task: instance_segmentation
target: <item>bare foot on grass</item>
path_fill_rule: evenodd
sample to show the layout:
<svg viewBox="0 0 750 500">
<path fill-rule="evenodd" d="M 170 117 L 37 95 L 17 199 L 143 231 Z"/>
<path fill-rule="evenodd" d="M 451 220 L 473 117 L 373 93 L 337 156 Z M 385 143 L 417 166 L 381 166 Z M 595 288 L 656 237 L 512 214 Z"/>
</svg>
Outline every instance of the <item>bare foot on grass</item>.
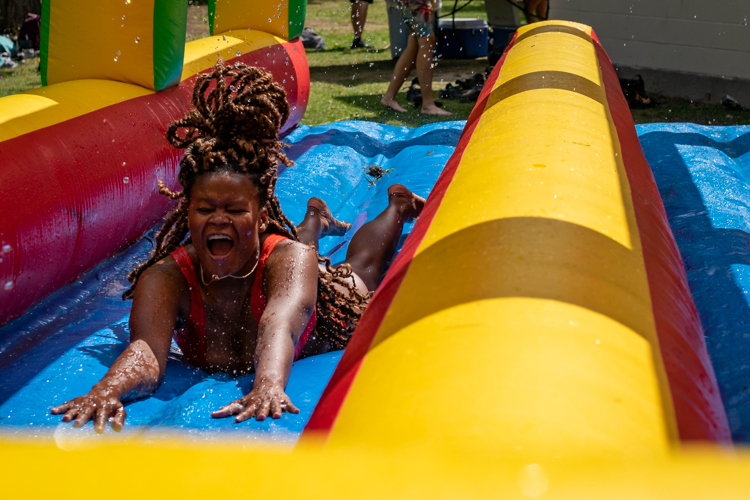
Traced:
<svg viewBox="0 0 750 500">
<path fill-rule="evenodd" d="M 338 220 L 333 217 L 326 203 L 320 198 L 313 197 L 308 200 L 307 204 L 308 210 L 316 211 L 320 218 L 321 222 L 321 237 L 328 236 L 342 236 L 353 226 L 349 223 Z"/>
<path fill-rule="evenodd" d="M 447 116 L 452 115 L 452 113 L 445 110 L 439 107 L 434 103 L 430 105 L 423 105 L 421 109 L 422 114 L 438 115 Z"/>
<path fill-rule="evenodd" d="M 395 99 L 388 99 L 384 96 L 381 100 L 381 104 L 386 107 L 402 113 L 408 111 L 402 107 L 397 103 Z"/>
<path fill-rule="evenodd" d="M 410 191 L 408 188 L 400 184 L 393 184 L 388 189 L 389 198 L 394 197 L 404 198 L 408 203 L 407 207 L 408 211 L 407 217 L 409 221 L 415 219 L 420 215 L 426 200 Z"/>
</svg>

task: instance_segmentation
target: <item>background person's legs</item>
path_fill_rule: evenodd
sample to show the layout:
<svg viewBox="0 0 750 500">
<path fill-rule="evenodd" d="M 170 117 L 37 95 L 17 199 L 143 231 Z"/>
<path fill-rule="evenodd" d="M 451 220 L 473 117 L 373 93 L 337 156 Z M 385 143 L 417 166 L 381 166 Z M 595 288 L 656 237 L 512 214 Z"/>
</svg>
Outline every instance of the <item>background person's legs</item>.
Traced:
<svg viewBox="0 0 750 500">
<path fill-rule="evenodd" d="M 404 82 L 414 67 L 419 50 L 417 39 L 413 36 L 409 36 L 407 46 L 396 63 L 393 75 L 386 92 L 381 100 L 381 104 L 400 112 L 407 111 L 397 103 L 395 98 Z"/>
<path fill-rule="evenodd" d="M 363 1 L 353 1 L 351 4 L 351 20 L 354 33 L 354 39 L 351 45 L 351 49 L 358 48 L 372 48 L 372 46 L 365 44 L 362 40 L 362 36 L 366 21 L 369 2 Z"/>
<path fill-rule="evenodd" d="M 422 98 L 422 105 L 421 112 L 425 114 L 446 115 L 451 115 L 451 113 L 440 108 L 435 103 L 432 88 L 433 64 L 433 58 L 435 47 L 435 33 L 431 33 L 418 39 L 419 44 L 416 62 L 417 72 Z"/>
</svg>

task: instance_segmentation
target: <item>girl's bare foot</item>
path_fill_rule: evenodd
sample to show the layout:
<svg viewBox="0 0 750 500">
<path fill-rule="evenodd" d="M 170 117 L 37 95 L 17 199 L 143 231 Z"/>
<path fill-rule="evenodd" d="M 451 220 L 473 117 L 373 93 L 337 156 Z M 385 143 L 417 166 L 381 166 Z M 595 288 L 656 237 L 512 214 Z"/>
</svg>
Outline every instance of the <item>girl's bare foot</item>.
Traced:
<svg viewBox="0 0 750 500">
<path fill-rule="evenodd" d="M 389 197 L 397 197 L 406 199 L 409 203 L 408 207 L 409 211 L 408 216 L 408 220 L 413 220 L 419 216 L 424 206 L 426 200 L 410 191 L 408 188 L 400 184 L 393 184 L 388 189 L 388 193 Z"/>
<path fill-rule="evenodd" d="M 381 100 L 381 104 L 384 106 L 394 110 L 398 112 L 406 112 L 406 109 L 405 109 L 398 104 L 394 98 L 387 98 L 384 96 Z"/>
<path fill-rule="evenodd" d="M 434 103 L 430 105 L 423 105 L 421 109 L 421 114 L 441 115 L 445 116 L 452 115 L 452 113 L 442 109 Z"/>
<path fill-rule="evenodd" d="M 353 226 L 349 223 L 338 220 L 333 217 L 327 205 L 323 200 L 316 197 L 311 197 L 307 203 L 308 210 L 312 210 L 316 211 L 320 218 L 321 222 L 320 233 L 320 237 L 329 236 L 342 236 Z"/>
</svg>

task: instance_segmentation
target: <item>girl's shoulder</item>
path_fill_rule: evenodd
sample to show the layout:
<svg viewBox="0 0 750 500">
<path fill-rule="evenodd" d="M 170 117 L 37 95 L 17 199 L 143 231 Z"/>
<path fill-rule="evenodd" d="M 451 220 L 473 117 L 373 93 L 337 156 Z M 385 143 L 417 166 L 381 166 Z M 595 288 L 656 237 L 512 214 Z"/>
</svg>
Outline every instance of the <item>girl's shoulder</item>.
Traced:
<svg viewBox="0 0 750 500">
<path fill-rule="evenodd" d="M 267 259 L 265 266 L 269 271 L 280 270 L 285 273 L 286 270 L 290 271 L 297 266 L 314 266 L 317 270 L 317 254 L 313 248 L 300 242 L 285 238 L 277 242 Z"/>
<path fill-rule="evenodd" d="M 186 261 L 181 263 L 170 254 L 155 263 L 147 269 L 139 279 L 139 284 L 143 281 L 148 282 L 161 288 L 167 288 L 173 291 L 179 295 L 182 291 L 189 293 L 189 278 L 186 274 Z M 194 269 L 198 261 L 194 250 L 190 244 L 183 247 L 185 251 L 183 259 L 188 260 Z"/>
</svg>

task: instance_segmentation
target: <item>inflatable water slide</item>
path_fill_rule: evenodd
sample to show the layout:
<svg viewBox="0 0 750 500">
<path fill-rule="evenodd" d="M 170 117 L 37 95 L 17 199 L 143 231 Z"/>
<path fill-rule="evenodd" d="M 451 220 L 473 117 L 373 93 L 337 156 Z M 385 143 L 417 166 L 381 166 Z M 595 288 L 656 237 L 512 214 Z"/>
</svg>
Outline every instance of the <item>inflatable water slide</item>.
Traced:
<svg viewBox="0 0 750 500">
<path fill-rule="evenodd" d="M 133 242 L 165 215 L 169 207 L 154 181 L 162 180 L 174 187 L 180 154 L 164 139 L 168 124 L 189 112 L 195 76 L 213 66 L 219 56 L 229 64 L 241 62 L 269 69 L 286 91 L 293 111 L 283 130 L 291 130 L 303 117 L 309 96 L 309 72 L 303 46 L 297 37 L 303 28 L 306 3 L 300 0 L 280 3 L 269 0 L 211 2 L 210 14 L 212 36 L 185 44 L 187 0 L 124 0 L 120 1 L 54 0 L 43 2 L 41 64 L 43 87 L 0 99 L 0 214 L 0 240 L 3 250 L 0 274 L 0 325 L 20 315 L 34 303 Z"/>
<path fill-rule="evenodd" d="M 34 346 L 14 347 L 17 359 L 45 360 L 30 378 L 11 376 L 22 368 L 1 371 L 8 389 L 0 392 L 1 463 L 9 496 L 49 496 L 83 488 L 117 497 L 225 496 L 501 498 L 746 498 L 750 456 L 731 445 L 731 431 L 681 257 L 659 192 L 610 61 L 590 26 L 552 21 L 521 27 L 493 72 L 467 123 L 407 130 L 374 124 L 341 123 L 294 130 L 286 138 L 296 165 L 279 176 L 279 196 L 291 217 L 300 215 L 308 187 L 330 186 L 322 195 L 338 215 L 344 211 L 360 227 L 385 201 L 385 187 L 365 185 L 363 165 L 393 166 L 392 178 L 430 196 L 342 355 L 333 353 L 296 362 L 287 392 L 304 400 L 300 385 L 318 383 L 319 389 L 300 415 L 284 415 L 278 422 L 229 424 L 211 439 L 189 439 L 191 426 L 170 430 L 165 438 L 129 433 L 95 435 L 88 426 L 71 433 L 45 413 L 54 398 L 66 395 L 76 380 L 99 377 L 113 350 L 121 349 L 127 315 L 60 354 L 43 353 Z M 246 63 L 268 63 L 286 85 L 301 117 L 307 97 L 306 62 L 298 41 L 284 41 L 296 3 L 281 2 L 275 18 L 265 12 L 250 19 L 281 19 L 276 35 L 222 23 L 235 17 L 220 9 L 241 3 L 219 0 L 211 7 L 214 34 L 218 24 L 232 31 L 187 44 L 180 83 L 161 91 L 152 81 L 171 81 L 162 68 L 136 82 L 103 79 L 91 69 L 87 80 L 55 81 L 52 28 L 56 12 L 53 0 L 47 15 L 46 87 L 15 98 L 19 129 L 35 104 L 46 119 L 0 144 L 0 170 L 3 222 L 3 279 L 12 284 L 1 298 L 5 321 L 135 239 L 165 213 L 154 187 L 159 178 L 173 184 L 179 152 L 170 150 L 162 136 L 168 123 L 189 107 L 189 79 L 229 50 Z M 200 407 L 232 383 L 239 392 L 248 382 L 207 377 L 171 359 L 168 373 L 179 373 L 151 398 L 128 405 L 129 417 L 149 428 L 191 414 L 205 427 L 210 420 Z M 287 421 L 305 426 L 293 447 L 270 436 L 250 442 L 231 429 L 271 429 Z M 120 264 L 112 258 L 58 293 L 101 280 L 98 289 L 110 287 L 104 276 Z M 100 49 L 113 59 L 93 66 L 116 68 L 126 50 L 103 41 Z M 327 244 L 323 253 L 337 257 L 352 234 Z M 6 145 L 30 135 L 22 152 L 7 153 Z M 115 259 L 149 248 L 143 238 Z M 152 29 L 166 17 L 151 3 Z M 68 85 L 76 90 L 52 96 L 44 93 Z M 120 22 L 120 1 L 106 17 Z M 7 432 L 20 415 L 22 433 Z M 191 46 L 207 50 L 192 60 Z M 34 323 L 25 315 L 10 325 Z M 58 312 L 40 311 L 51 323 Z"/>
</svg>

